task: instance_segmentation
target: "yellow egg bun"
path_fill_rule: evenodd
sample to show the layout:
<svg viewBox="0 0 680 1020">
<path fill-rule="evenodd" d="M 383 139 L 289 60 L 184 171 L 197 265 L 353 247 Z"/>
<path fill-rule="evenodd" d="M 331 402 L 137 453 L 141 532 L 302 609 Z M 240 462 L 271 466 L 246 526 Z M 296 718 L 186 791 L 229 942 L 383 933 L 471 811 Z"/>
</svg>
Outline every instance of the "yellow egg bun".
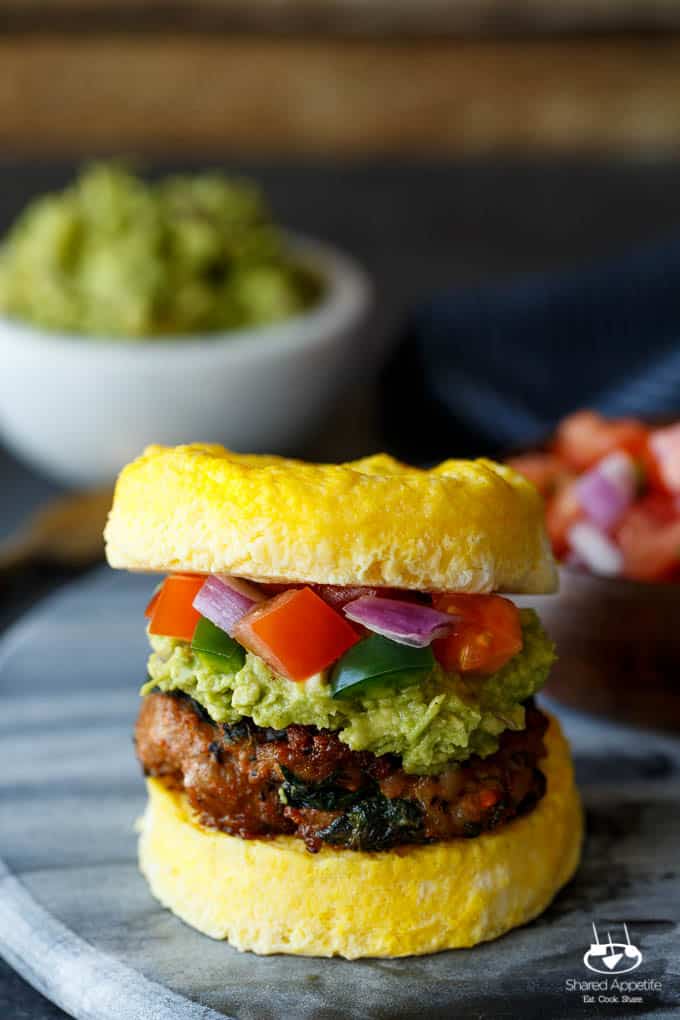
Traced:
<svg viewBox="0 0 680 1020">
<path fill-rule="evenodd" d="M 152 446 L 120 473 L 106 533 L 108 561 L 113 567 L 164 572 L 228 573 L 256 580 L 392 587 L 430 591 L 545 593 L 556 589 L 556 572 L 544 528 L 542 502 L 536 490 L 515 471 L 487 460 L 449 460 L 430 470 L 412 468 L 382 454 L 341 465 L 311 464 L 277 457 L 235 454 L 218 445 L 195 444 L 173 448 Z"/>
<path fill-rule="evenodd" d="M 556 721 L 552 718 L 546 739 L 549 754 L 542 764 L 547 780 L 547 793 L 533 811 L 495 831 L 470 840 L 460 839 L 384 852 L 370 853 L 327 847 L 313 855 L 294 837 L 246 840 L 202 827 L 194 817 L 183 794 L 167 790 L 158 780 L 148 780 L 149 799 L 140 837 L 140 866 L 158 900 L 191 926 L 216 939 L 227 939 L 234 947 L 262 954 L 283 953 L 314 956 L 396 957 L 470 946 L 495 938 L 539 915 L 573 874 L 579 861 L 582 834 L 582 812 L 574 782 L 569 747 Z"/>
</svg>

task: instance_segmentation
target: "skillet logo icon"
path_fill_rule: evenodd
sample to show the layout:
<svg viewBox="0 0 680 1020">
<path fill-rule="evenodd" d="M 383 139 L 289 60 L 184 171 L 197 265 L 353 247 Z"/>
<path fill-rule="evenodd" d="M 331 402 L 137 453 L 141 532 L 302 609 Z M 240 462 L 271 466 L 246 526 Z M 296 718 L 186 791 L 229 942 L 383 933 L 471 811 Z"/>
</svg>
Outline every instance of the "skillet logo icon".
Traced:
<svg viewBox="0 0 680 1020">
<path fill-rule="evenodd" d="M 595 942 L 591 943 L 583 959 L 584 965 L 590 970 L 599 974 L 621 974 L 630 972 L 638 968 L 642 961 L 642 953 L 635 945 L 631 943 L 627 925 L 623 923 L 626 942 L 613 941 L 611 933 L 607 931 L 608 941 L 601 941 L 594 921 L 592 925 Z"/>
</svg>

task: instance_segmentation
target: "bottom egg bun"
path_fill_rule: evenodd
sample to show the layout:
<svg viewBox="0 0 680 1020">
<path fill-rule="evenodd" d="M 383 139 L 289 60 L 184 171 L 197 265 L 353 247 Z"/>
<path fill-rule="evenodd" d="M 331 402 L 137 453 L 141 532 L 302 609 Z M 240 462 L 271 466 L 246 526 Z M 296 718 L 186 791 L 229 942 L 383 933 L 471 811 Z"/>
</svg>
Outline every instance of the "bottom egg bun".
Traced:
<svg viewBox="0 0 680 1020">
<path fill-rule="evenodd" d="M 556 720 L 552 717 L 546 737 L 547 756 L 541 763 L 547 779 L 547 793 L 530 813 L 482 836 L 372 853 L 327 847 L 312 855 L 297 837 L 246 840 L 200 826 L 183 794 L 170 791 L 157 780 L 148 780 L 149 801 L 142 825 L 139 848 L 140 866 L 158 900 L 191 926 L 216 939 L 227 939 L 236 948 L 262 954 L 283 953 L 308 956 L 397 957 L 471 946 L 496 937 L 538 916 L 577 869 L 582 838 L 582 812 L 574 781 L 569 747 Z"/>
</svg>

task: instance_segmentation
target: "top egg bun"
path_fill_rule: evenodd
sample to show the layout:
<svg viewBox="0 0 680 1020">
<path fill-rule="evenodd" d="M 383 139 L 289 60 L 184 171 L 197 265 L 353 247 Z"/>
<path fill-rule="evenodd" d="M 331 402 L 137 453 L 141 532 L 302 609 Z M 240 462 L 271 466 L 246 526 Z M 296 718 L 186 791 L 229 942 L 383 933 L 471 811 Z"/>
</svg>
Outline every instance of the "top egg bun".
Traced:
<svg viewBox="0 0 680 1020">
<path fill-rule="evenodd" d="M 132 570 L 226 573 L 256 580 L 387 587 L 425 591 L 548 593 L 556 589 L 556 571 L 544 529 L 542 501 L 533 486 L 513 470 L 487 460 L 449 460 L 428 471 L 409 467 L 383 453 L 340 465 L 315 464 L 269 456 L 236 454 L 218 445 L 194 444 L 172 448 L 152 446 L 121 472 L 105 536 L 110 566 Z"/>
</svg>

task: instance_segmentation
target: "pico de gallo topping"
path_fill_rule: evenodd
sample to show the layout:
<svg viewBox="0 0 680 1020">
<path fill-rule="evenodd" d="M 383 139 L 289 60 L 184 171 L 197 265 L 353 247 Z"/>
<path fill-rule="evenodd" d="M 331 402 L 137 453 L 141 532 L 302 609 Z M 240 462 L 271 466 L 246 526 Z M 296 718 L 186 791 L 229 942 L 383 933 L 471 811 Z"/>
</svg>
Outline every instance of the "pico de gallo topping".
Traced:
<svg viewBox="0 0 680 1020">
<path fill-rule="evenodd" d="M 247 650 L 262 659 L 275 674 L 292 682 L 301 682 L 328 670 L 333 697 L 343 699 L 388 687 L 431 672 L 437 662 L 447 672 L 484 676 L 496 672 L 523 649 L 520 613 L 512 601 L 496 595 L 428 594 L 388 589 L 300 585 L 282 586 L 260 585 L 221 575 L 170 574 L 156 590 L 146 609 L 150 633 L 189 642 L 193 650 L 219 667 L 220 663 L 242 663 Z"/>
<path fill-rule="evenodd" d="M 546 523 L 556 557 L 567 565 L 601 575 L 644 581 L 680 581 L 680 423 L 653 428 L 634 418 L 608 420 L 593 411 L 583 410 L 563 419 L 548 449 L 511 458 L 509 463 L 535 485 L 545 498 Z"/>
</svg>

